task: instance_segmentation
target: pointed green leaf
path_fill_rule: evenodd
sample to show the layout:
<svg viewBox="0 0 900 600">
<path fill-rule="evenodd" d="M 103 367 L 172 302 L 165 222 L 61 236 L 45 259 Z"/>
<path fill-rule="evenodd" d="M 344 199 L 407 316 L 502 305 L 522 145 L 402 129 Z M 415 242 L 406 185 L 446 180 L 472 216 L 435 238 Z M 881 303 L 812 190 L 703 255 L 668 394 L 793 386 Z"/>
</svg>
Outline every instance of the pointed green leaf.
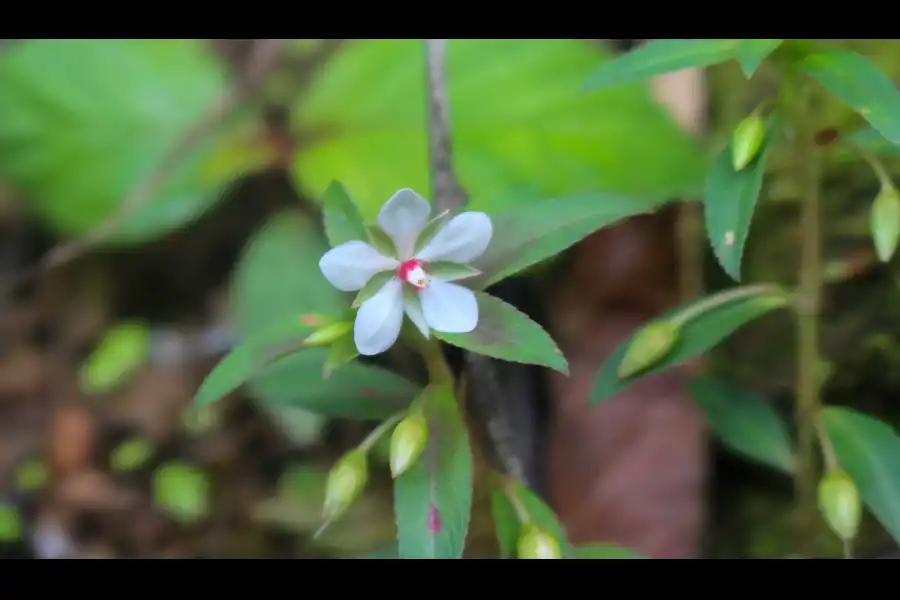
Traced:
<svg viewBox="0 0 900 600">
<path fill-rule="evenodd" d="M 846 136 L 848 141 L 867 150 L 876 156 L 885 157 L 900 157 L 900 145 L 894 144 L 886 138 L 876 129 L 870 126 L 866 126 Z M 859 153 L 855 148 L 843 146 L 838 146 L 837 151 L 842 158 L 855 161 L 859 159 Z"/>
<path fill-rule="evenodd" d="M 0 59 L 0 172 L 0 178 L 19 191 L 31 210 L 61 236 L 80 236 L 114 214 L 137 185 L 154 169 L 188 129 L 227 92 L 228 73 L 201 39 L 27 39 L 7 45 Z M 211 166 L 218 143 L 232 143 L 234 123 L 225 123 L 189 149 L 150 200 L 128 215 L 107 241 L 119 245 L 143 242 L 194 220 L 219 201 L 226 185 L 250 166 L 245 160 Z"/>
<path fill-rule="evenodd" d="M 329 347 L 323 367 L 323 378 L 327 379 L 338 368 L 350 362 L 359 356 L 352 334 L 348 334 L 335 342 Z"/>
<path fill-rule="evenodd" d="M 357 308 L 370 299 L 381 290 L 388 281 L 392 279 L 396 274 L 392 271 L 385 271 L 374 275 L 358 293 L 351 306 Z"/>
<path fill-rule="evenodd" d="M 900 438 L 891 426 L 881 421 L 846 408 L 829 407 L 824 409 L 822 414 L 827 432 L 841 466 L 850 476 L 858 488 L 863 501 L 894 539 L 900 542 Z"/>
<path fill-rule="evenodd" d="M 746 324 L 777 308 L 786 307 L 791 299 L 785 291 L 775 286 L 760 285 L 732 289 L 677 307 L 660 316 L 659 320 L 678 319 L 687 313 L 694 315 L 680 326 L 677 345 L 663 360 L 651 368 L 624 379 L 619 378 L 618 369 L 628 347 L 639 333 L 640 329 L 614 351 L 601 369 L 594 383 L 591 395 L 591 402 L 598 402 L 608 398 L 635 381 L 678 365 L 694 357 L 704 354 Z"/>
<path fill-rule="evenodd" d="M 326 234 L 331 247 L 335 247 L 345 242 L 354 240 L 365 241 L 369 238 L 366 229 L 357 207 L 346 188 L 341 183 L 333 181 L 326 189 L 322 199 L 323 221 Z"/>
<path fill-rule="evenodd" d="M 384 256 L 392 257 L 396 257 L 397 253 L 393 240 L 379 227 L 375 225 L 366 226 L 369 243 Z"/>
<path fill-rule="evenodd" d="M 450 212 L 446 210 L 440 214 L 431 219 L 420 232 L 416 240 L 414 247 L 414 253 L 417 254 L 433 239 L 450 217 Z"/>
<path fill-rule="evenodd" d="M 513 307 L 494 297 L 484 293 L 476 292 L 479 310 L 479 317 L 476 329 L 468 334 L 455 334 L 434 332 L 436 337 L 454 346 L 484 355 L 512 362 L 541 365 L 568 374 L 567 362 L 553 340 L 543 328 Z"/>
<path fill-rule="evenodd" d="M 400 558 L 461 558 L 464 547 L 472 506 L 472 491 L 473 487 L 472 458 L 467 431 L 452 391 L 448 386 L 435 386 L 425 388 L 419 400 L 429 424 L 428 443 L 420 459 L 406 471 L 395 479 L 394 496 Z"/>
<path fill-rule="evenodd" d="M 293 406 L 263 401 L 259 404 L 293 445 L 301 448 L 309 446 L 321 440 L 323 432 L 328 420 L 324 415 Z"/>
<path fill-rule="evenodd" d="M 741 388 L 710 378 L 698 378 L 689 383 L 689 392 L 704 415 L 715 436 L 729 449 L 749 459 L 775 468 L 790 474 L 795 470 L 795 457 L 786 424 L 768 401 Z"/>
<path fill-rule="evenodd" d="M 644 80 L 657 75 L 692 67 L 703 67 L 723 62 L 735 58 L 741 40 L 735 39 L 659 39 L 648 42 L 600 67 L 589 76 L 582 87 L 589 91 Z"/>
<path fill-rule="evenodd" d="M 503 490 L 493 489 L 491 495 L 493 520 L 502 558 L 515 558 L 517 553 L 517 542 L 522 529 L 522 525 L 514 507 Z M 515 482 L 510 484 L 518 501 L 527 514 L 528 519 L 546 532 L 555 537 L 563 548 L 565 554 L 570 554 L 571 550 L 564 530 L 553 510 L 528 488 L 519 482 Z"/>
<path fill-rule="evenodd" d="M 704 196 L 704 212 L 708 237 L 716 257 L 725 272 L 736 281 L 740 281 L 740 266 L 753 215 L 762 184 L 767 156 L 775 131 L 775 125 L 770 123 L 764 140 L 755 158 L 740 171 L 735 171 L 733 163 L 733 140 L 720 152 L 708 173 Z"/>
<path fill-rule="evenodd" d="M 473 261 L 473 266 L 483 272 L 467 285 L 475 289 L 483 289 L 525 269 L 566 249 L 597 230 L 627 217 L 651 211 L 662 202 L 650 200 L 642 200 L 614 195 L 596 193 L 546 199 L 530 203 L 491 216 L 494 230 L 491 242 L 484 255 Z"/>
<path fill-rule="evenodd" d="M 896 145 L 900 145 L 900 91 L 880 70 L 865 57 L 857 53 L 843 50 L 825 50 L 809 55 L 800 63 L 800 67 L 808 72 L 824 87 L 842 99 L 861 115 L 886 138 Z"/>
<path fill-rule="evenodd" d="M 447 50 L 448 89 L 451 95 L 454 166 L 470 200 L 470 209 L 494 212 L 527 204 L 530 195 L 521 193 L 522 188 L 535 188 L 540 199 L 594 191 L 654 197 L 676 197 L 701 190 L 706 163 L 700 144 L 681 129 L 645 86 L 627 86 L 596 94 L 573 94 L 588 74 L 611 55 L 593 41 L 573 39 L 449 39 Z M 373 220 L 383 203 L 400 188 L 429 189 L 424 41 L 419 39 L 388 40 L 348 40 L 327 60 L 291 109 L 292 130 L 307 143 L 296 152 L 292 175 L 299 190 L 316 199 L 332 179 L 341 181 L 351 190 L 366 220 Z"/>
<path fill-rule="evenodd" d="M 480 275 L 480 271 L 468 265 L 446 261 L 438 261 L 427 264 L 427 271 L 428 274 L 441 280 L 450 282 L 474 277 Z"/>
<path fill-rule="evenodd" d="M 574 558 L 583 559 L 647 559 L 648 557 L 627 548 L 610 544 L 592 544 L 575 548 L 573 549 Z"/>
<path fill-rule="evenodd" d="M 738 47 L 738 61 L 745 76 L 749 79 L 763 61 L 783 43 L 784 39 L 742 39 Z"/>
</svg>

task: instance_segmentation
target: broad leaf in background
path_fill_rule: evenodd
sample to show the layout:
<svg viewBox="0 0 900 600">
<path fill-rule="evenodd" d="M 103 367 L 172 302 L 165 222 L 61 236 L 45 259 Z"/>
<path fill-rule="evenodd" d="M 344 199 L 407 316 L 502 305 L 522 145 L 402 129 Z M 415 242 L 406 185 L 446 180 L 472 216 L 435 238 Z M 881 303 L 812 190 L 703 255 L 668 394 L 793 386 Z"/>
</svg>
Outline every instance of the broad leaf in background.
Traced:
<svg viewBox="0 0 900 600">
<path fill-rule="evenodd" d="M 447 62 L 453 129 L 454 165 L 474 209 L 491 212 L 518 205 L 534 197 L 556 197 L 594 191 L 654 197 L 672 197 L 700 191 L 705 166 L 702 152 L 642 86 L 618 88 L 602 94 L 577 94 L 577 89 L 589 72 L 610 55 L 592 42 L 572 39 L 464 39 L 448 41 Z M 317 199 L 332 179 L 342 181 L 353 193 L 366 219 L 373 219 L 384 201 L 400 188 L 430 190 L 427 151 L 424 40 L 350 40 L 319 70 L 291 113 L 293 131 L 310 143 L 298 150 L 292 172 L 295 182 L 308 195 Z M 512 192 L 528 187 L 532 191 L 524 196 Z"/>
<path fill-rule="evenodd" d="M 483 274 L 468 281 L 467 287 L 483 289 L 562 251 L 599 229 L 627 217 L 653 210 L 660 202 L 649 200 L 640 200 L 614 195 L 595 193 L 539 200 L 491 215 L 494 235 L 485 253 L 473 262 L 473 266 Z"/>
<path fill-rule="evenodd" d="M 0 179 L 22 192 L 30 207 L 60 235 L 75 236 L 83 234 L 117 210 L 120 204 L 202 114 L 227 90 L 226 72 L 200 39 L 34 39 L 10 43 L 0 56 Z M 229 127 L 201 143 L 177 166 L 151 200 L 126 219 L 110 239 L 110 243 L 139 243 L 181 226 L 200 215 L 220 198 L 224 185 L 246 172 L 247 163 L 236 159 L 240 144 L 224 155 L 217 145 L 223 140 L 238 143 Z"/>
<path fill-rule="evenodd" d="M 346 188 L 340 182 L 332 182 L 325 191 L 322 199 L 323 219 L 326 235 L 331 246 L 335 247 L 345 242 L 355 240 L 368 241 L 368 235 L 358 208 Z"/>
<path fill-rule="evenodd" d="M 157 468 L 153 476 L 154 500 L 158 508 L 172 518 L 184 522 L 193 522 L 203 518 L 210 512 L 210 482 L 206 473 L 194 466 L 180 461 L 170 461 Z"/>
<path fill-rule="evenodd" d="M 646 43 L 596 69 L 584 82 L 583 89 L 590 91 L 643 80 L 657 75 L 692 67 L 703 67 L 727 61 L 736 57 L 741 39 L 658 39 Z"/>
<path fill-rule="evenodd" d="M 900 157 L 900 145 L 895 144 L 886 138 L 873 127 L 869 126 L 858 130 L 846 136 L 847 140 L 861 147 L 878 156 L 885 157 Z M 839 146 L 838 151 L 843 157 L 853 160 L 859 160 L 859 153 L 856 149 L 843 146 Z"/>
<path fill-rule="evenodd" d="M 492 493 L 492 512 L 496 534 L 499 542 L 501 557 L 506 558 L 515 558 L 517 554 L 517 542 L 522 529 L 522 525 L 510 500 L 502 490 L 494 489 Z M 523 484 L 517 482 L 511 483 L 516 497 L 526 512 L 531 522 L 557 539 L 564 550 L 564 554 L 569 554 L 571 550 L 564 530 L 552 509 L 545 504 L 542 500 Z"/>
<path fill-rule="evenodd" d="M 540 365 L 568 374 L 568 369 L 566 360 L 551 337 L 536 323 L 510 305 L 488 294 L 475 292 L 479 313 L 477 326 L 471 333 L 457 334 L 434 332 L 435 336 L 452 345 L 484 355 L 512 362 Z"/>
<path fill-rule="evenodd" d="M 713 432 L 726 447 L 750 459 L 789 473 L 795 470 L 795 459 L 786 424 L 770 404 L 763 398 L 738 387 L 710 378 L 703 377 L 690 382 L 689 391 L 698 407 L 702 410 Z"/>
<path fill-rule="evenodd" d="M 762 184 L 768 151 L 777 129 L 771 124 L 767 129 L 765 138 L 754 159 L 740 171 L 735 171 L 732 158 L 733 150 L 731 141 L 716 157 L 707 175 L 704 197 L 704 212 L 708 237 L 716 257 L 725 272 L 736 281 L 740 281 L 740 266 L 753 215 Z"/>
<path fill-rule="evenodd" d="M 329 246 L 309 218 L 302 213 L 291 211 L 275 216 L 250 241 L 235 273 L 232 294 L 232 307 L 239 338 L 244 339 L 259 333 L 278 321 L 309 313 L 331 313 L 350 306 L 351 297 L 336 290 L 325 279 L 318 267 L 318 262 Z M 329 415 L 383 417 L 410 402 L 417 388 L 404 379 L 383 369 L 358 362 L 342 365 L 338 376 L 323 377 L 328 349 L 311 349 L 278 360 L 253 379 L 249 387 L 252 394 L 266 402 L 286 404 Z"/>
<path fill-rule="evenodd" d="M 647 559 L 648 557 L 627 548 L 610 544 L 594 544 L 590 545 L 573 548 L 573 558 L 582 559 Z"/>
<path fill-rule="evenodd" d="M 747 78 L 750 78 L 763 61 L 783 43 L 784 39 L 744 39 L 740 41 L 738 48 L 738 61 L 742 70 Z"/>
<path fill-rule="evenodd" d="M 459 412 L 453 392 L 449 387 L 434 385 L 425 389 L 417 400 L 421 404 L 429 424 L 428 443 L 419 460 L 411 467 L 395 479 L 394 495 L 399 553 L 401 558 L 460 558 L 463 552 L 472 506 L 473 475 L 472 468 L 472 456 L 466 427 Z"/>
<path fill-rule="evenodd" d="M 900 91 L 876 66 L 863 56 L 854 52 L 839 50 L 825 50 L 807 56 L 800 64 L 801 68 L 808 72 L 824 87 L 842 99 L 863 117 L 886 138 L 896 145 L 900 145 Z"/>
<path fill-rule="evenodd" d="M 900 438 L 888 424 L 873 418 L 845 408 L 829 407 L 824 409 L 822 415 L 829 438 L 842 468 L 847 472 L 859 489 L 861 497 L 875 516 L 896 541 L 900 541 Z"/>
<path fill-rule="evenodd" d="M 660 316 L 660 320 L 677 318 L 682 312 L 703 309 L 680 327 L 676 346 L 655 366 L 622 380 L 618 375 L 619 365 L 627 349 L 640 329 L 614 351 L 600 370 L 591 392 L 591 402 L 600 402 L 636 381 L 678 365 L 711 349 L 744 325 L 775 309 L 786 306 L 790 300 L 785 291 L 773 286 L 751 286 L 743 288 L 734 288 L 675 308 Z"/>
</svg>

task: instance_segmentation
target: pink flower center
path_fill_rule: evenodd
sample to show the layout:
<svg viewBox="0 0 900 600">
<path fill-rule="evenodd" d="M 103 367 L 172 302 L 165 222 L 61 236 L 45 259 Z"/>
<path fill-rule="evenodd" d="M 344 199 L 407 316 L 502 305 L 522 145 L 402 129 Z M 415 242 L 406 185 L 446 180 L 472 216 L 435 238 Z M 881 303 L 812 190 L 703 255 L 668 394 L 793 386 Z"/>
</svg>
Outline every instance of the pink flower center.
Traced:
<svg viewBox="0 0 900 600">
<path fill-rule="evenodd" d="M 419 259 L 411 259 L 401 263 L 397 270 L 397 274 L 400 279 L 407 282 L 417 290 L 422 289 L 428 286 L 429 279 L 423 268 L 427 262 Z"/>
</svg>

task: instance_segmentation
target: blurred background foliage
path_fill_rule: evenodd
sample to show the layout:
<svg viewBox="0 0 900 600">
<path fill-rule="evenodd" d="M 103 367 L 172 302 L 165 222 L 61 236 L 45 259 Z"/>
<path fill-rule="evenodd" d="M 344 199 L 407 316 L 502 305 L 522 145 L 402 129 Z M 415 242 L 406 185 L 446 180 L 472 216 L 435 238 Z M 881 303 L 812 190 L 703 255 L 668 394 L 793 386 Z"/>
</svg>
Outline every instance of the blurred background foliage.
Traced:
<svg viewBox="0 0 900 600">
<path fill-rule="evenodd" d="M 390 549 L 394 533 L 386 458 L 361 504 L 316 541 L 324 472 L 341 450 L 365 433 L 367 425 L 340 417 L 377 417 L 411 397 L 417 385 L 368 363 L 350 365 L 336 378 L 321 379 L 322 354 L 311 352 L 278 362 L 257 383 L 208 412 L 186 410 L 206 372 L 238 336 L 260 330 L 277 318 L 331 309 L 340 298 L 318 273 L 317 260 L 327 246 L 314 221 L 318 199 L 330 181 L 339 180 L 350 189 L 369 219 L 396 189 L 409 186 L 428 196 L 425 71 L 421 40 L 290 40 L 247 101 L 211 120 L 214 126 L 186 135 L 239 89 L 254 50 L 242 40 L 15 40 L 0 48 L 0 277 L 14 276 L 55 244 L 75 241 L 110 219 L 121 219 L 111 234 L 79 260 L 47 273 L 0 301 L 0 461 L 5 501 L 0 507 L 0 538 L 12 556 L 352 556 Z M 614 192 L 662 201 L 699 194 L 708 159 L 737 121 L 771 91 L 773 76 L 764 69 L 748 84 L 733 63 L 710 69 L 710 135 L 702 143 L 686 135 L 643 83 L 588 94 L 578 91 L 588 73 L 613 54 L 601 40 L 452 40 L 447 53 L 455 164 L 474 208 L 501 210 L 541 198 L 588 191 Z M 864 165 L 837 152 L 828 157 L 828 242 L 834 286 L 828 301 L 840 317 L 829 322 L 830 395 L 884 414 L 896 388 L 896 282 L 892 267 L 875 267 L 866 228 L 867 206 L 878 186 Z M 724 458 L 734 477 L 718 483 L 711 553 L 726 556 L 783 554 L 790 484 L 779 476 Z M 786 406 L 792 370 L 790 328 L 773 317 L 732 341 L 717 356 L 716 367 Z M 747 253 L 747 279 L 790 281 L 796 269 L 793 182 L 778 169 L 788 157 L 774 158 L 767 202 L 753 226 Z M 846 40 L 895 77 L 900 75 L 896 40 Z M 474 517 L 471 545 L 480 554 L 495 550 L 489 518 L 483 510 Z M 857 127 L 849 108 L 831 102 L 821 107 L 823 124 Z M 131 214 L 118 214 L 161 164 L 173 163 Z M 709 256 L 710 287 L 727 284 Z"/>
</svg>

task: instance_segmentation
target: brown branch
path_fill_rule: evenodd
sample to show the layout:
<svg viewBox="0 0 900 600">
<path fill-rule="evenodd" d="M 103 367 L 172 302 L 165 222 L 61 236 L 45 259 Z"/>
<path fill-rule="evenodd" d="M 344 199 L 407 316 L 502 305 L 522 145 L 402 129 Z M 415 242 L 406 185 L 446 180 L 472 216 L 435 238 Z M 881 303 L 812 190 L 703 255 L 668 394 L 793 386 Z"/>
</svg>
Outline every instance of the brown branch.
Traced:
<svg viewBox="0 0 900 600">
<path fill-rule="evenodd" d="M 275 64 L 281 53 L 284 39 L 260 39 L 255 42 L 254 48 L 240 77 L 202 113 L 196 122 L 182 133 L 154 167 L 144 176 L 125 198 L 116 212 L 100 223 L 82 237 L 55 246 L 39 261 L 0 288 L 1 293 L 34 278 L 43 272 L 69 263 L 81 256 L 115 232 L 125 220 L 148 202 L 197 145 L 216 130 L 226 118 L 236 110 L 260 84 L 264 76 Z"/>
</svg>

